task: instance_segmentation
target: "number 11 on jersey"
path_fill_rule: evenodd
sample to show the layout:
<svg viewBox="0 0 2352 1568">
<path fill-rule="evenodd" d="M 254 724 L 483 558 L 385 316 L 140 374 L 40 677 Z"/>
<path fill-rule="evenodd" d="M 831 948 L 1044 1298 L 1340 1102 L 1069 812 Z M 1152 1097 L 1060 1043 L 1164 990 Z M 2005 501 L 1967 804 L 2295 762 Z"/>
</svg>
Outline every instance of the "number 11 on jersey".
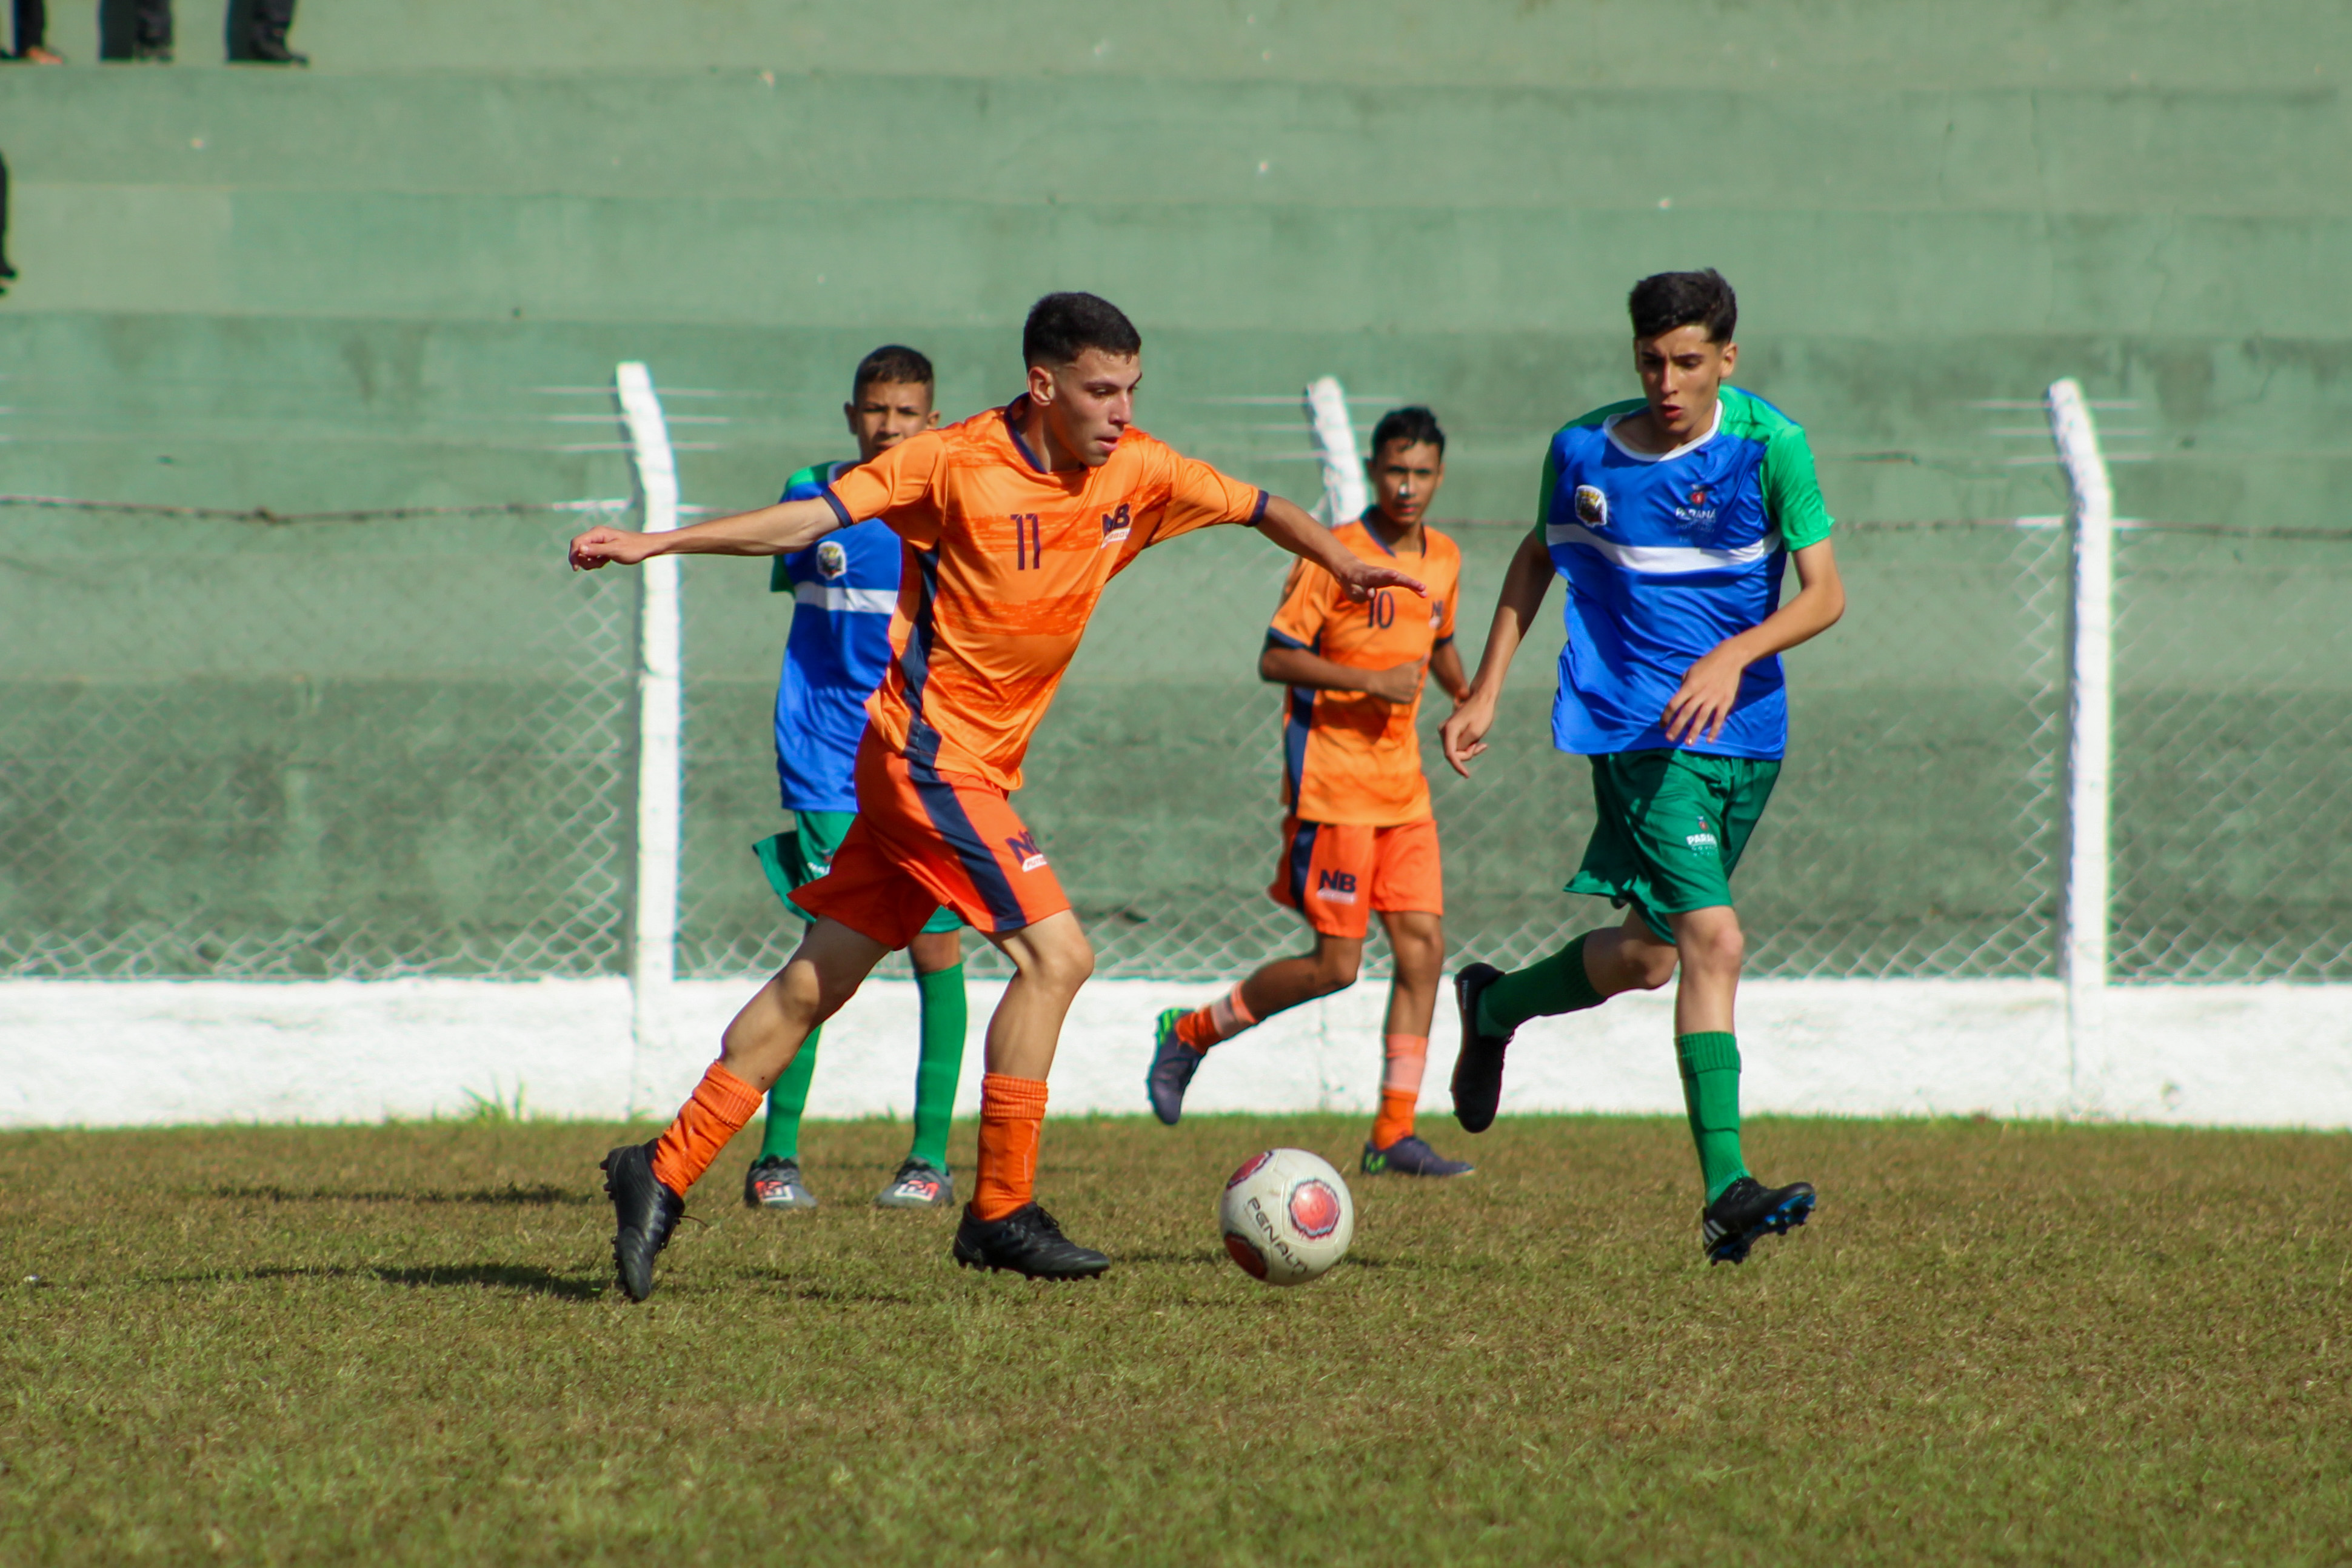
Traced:
<svg viewBox="0 0 2352 1568">
<path fill-rule="evenodd" d="M 1013 514 L 1012 518 L 1015 528 L 1016 570 L 1034 569 L 1042 566 L 1042 541 L 1040 534 L 1040 516 L 1036 514 Z"/>
</svg>

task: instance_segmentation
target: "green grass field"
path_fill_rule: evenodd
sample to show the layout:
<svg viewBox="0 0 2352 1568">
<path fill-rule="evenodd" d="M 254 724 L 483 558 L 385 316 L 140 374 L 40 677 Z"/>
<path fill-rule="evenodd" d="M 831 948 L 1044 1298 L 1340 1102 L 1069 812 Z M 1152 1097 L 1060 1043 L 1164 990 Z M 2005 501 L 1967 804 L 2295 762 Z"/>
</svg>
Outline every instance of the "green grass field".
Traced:
<svg viewBox="0 0 2352 1568">
<path fill-rule="evenodd" d="M 1760 1120 L 1748 1149 L 1766 1176 L 1815 1179 L 1824 1197 L 1813 1224 L 1736 1269 L 1702 1266 L 1687 1137 L 1668 1120 L 1509 1118 L 1474 1145 L 1444 1124 L 1432 1135 L 1483 1162 L 1475 1177 L 1436 1186 L 1361 1180 L 1354 1255 L 1322 1282 L 1286 1292 L 1253 1284 L 1223 1258 L 1212 1215 L 1223 1174 L 1256 1146 L 1296 1142 L 1339 1157 L 1360 1134 L 1352 1120 L 1204 1118 L 1170 1133 L 1138 1120 L 1062 1120 L 1048 1126 L 1042 1192 L 1073 1233 L 1118 1259 L 1102 1282 L 1059 1289 L 959 1272 L 948 1260 L 949 1218 L 866 1207 L 902 1148 L 903 1129 L 876 1123 L 812 1126 L 804 1162 L 826 1207 L 809 1216 L 751 1215 L 735 1202 L 748 1137 L 701 1188 L 650 1304 L 632 1309 L 608 1283 L 608 1220 L 593 1169 L 615 1128 L 529 1123 L 0 1136 L 0 1226 L 7 1268 L 0 1359 L 0 1562 L 1045 1563 L 2338 1563 L 2352 1559 L 2352 1420 L 2346 1222 L 2352 1138 L 1989 1124 Z"/>
</svg>

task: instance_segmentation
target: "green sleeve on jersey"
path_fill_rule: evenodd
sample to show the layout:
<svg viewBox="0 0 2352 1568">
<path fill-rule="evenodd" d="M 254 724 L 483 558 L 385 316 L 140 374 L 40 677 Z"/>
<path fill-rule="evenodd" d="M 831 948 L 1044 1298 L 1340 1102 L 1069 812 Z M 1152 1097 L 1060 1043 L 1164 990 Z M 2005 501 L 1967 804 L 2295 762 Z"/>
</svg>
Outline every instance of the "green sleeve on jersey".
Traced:
<svg viewBox="0 0 2352 1568">
<path fill-rule="evenodd" d="M 1833 524 L 1818 486 L 1813 458 L 1801 426 L 1785 422 L 1769 434 L 1760 475 L 1768 512 L 1779 528 L 1785 548 L 1792 552 L 1829 538 Z"/>
<path fill-rule="evenodd" d="M 1548 444 L 1542 466 L 1541 484 L 1534 524 L 1539 531 L 1548 525 L 1553 497 L 1558 485 L 1559 470 L 1556 451 Z"/>
</svg>

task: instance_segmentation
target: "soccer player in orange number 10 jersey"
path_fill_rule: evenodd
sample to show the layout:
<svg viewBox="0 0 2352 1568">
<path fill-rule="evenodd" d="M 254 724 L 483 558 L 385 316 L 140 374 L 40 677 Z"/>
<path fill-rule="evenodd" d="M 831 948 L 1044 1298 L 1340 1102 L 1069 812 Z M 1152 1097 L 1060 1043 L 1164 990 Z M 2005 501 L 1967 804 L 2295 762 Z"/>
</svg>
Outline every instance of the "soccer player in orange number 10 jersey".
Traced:
<svg viewBox="0 0 2352 1568">
<path fill-rule="evenodd" d="M 1360 1159 L 1364 1173 L 1451 1177 L 1473 1167 L 1441 1156 L 1414 1133 L 1414 1116 L 1444 956 L 1439 842 L 1414 726 L 1425 674 L 1458 703 L 1468 688 L 1454 639 L 1461 557 L 1457 545 L 1422 520 L 1443 478 L 1444 434 L 1427 408 L 1392 410 L 1375 428 L 1368 468 L 1376 500 L 1361 517 L 1334 529 L 1334 538 L 1364 562 L 1408 565 L 1426 586 L 1426 601 L 1388 591 L 1353 601 L 1328 572 L 1305 561 L 1293 568 L 1259 663 L 1261 676 L 1289 687 L 1284 712 L 1283 847 L 1268 895 L 1302 914 L 1317 937 L 1313 953 L 1265 964 L 1208 1006 L 1161 1014 L 1146 1089 L 1154 1112 L 1168 1125 L 1178 1122 L 1185 1091 L 1208 1050 L 1264 1019 L 1354 984 L 1371 913 L 1381 915 L 1395 963 L 1386 1017 L 1381 1109 Z"/>
<path fill-rule="evenodd" d="M 1068 1240 L 1033 1195 L 1050 1067 L 1065 1016 L 1094 955 L 1040 844 L 1010 806 L 1024 754 L 1108 580 L 1149 547 L 1207 525 L 1244 523 L 1329 573 L 1352 600 L 1386 591 L 1403 606 L 1423 590 L 1414 575 L 1357 555 L 1299 507 L 1181 455 L 1131 424 L 1141 339 L 1121 311 L 1090 294 L 1053 294 L 1036 302 L 1024 329 L 1027 390 L 1005 407 L 906 440 L 833 480 L 824 494 L 653 536 L 596 528 L 572 540 L 570 559 L 582 570 L 676 552 L 777 556 L 856 520 L 880 517 L 901 538 L 904 567 L 890 631 L 892 654 L 854 766 L 858 814 L 823 876 L 793 894 L 813 922 L 793 956 L 728 1025 L 720 1056 L 658 1139 L 614 1150 L 602 1166 L 615 1211 L 614 1262 L 624 1292 L 637 1301 L 652 1292 L 654 1262 L 684 1210 L 686 1192 L 751 1116 L 812 1030 L 838 1010 L 887 951 L 905 946 L 940 904 L 952 908 L 1010 958 L 1015 972 L 988 1027 L 975 1187 L 951 1246 L 958 1263 L 1058 1280 L 1099 1275 L 1108 1258 Z"/>
</svg>

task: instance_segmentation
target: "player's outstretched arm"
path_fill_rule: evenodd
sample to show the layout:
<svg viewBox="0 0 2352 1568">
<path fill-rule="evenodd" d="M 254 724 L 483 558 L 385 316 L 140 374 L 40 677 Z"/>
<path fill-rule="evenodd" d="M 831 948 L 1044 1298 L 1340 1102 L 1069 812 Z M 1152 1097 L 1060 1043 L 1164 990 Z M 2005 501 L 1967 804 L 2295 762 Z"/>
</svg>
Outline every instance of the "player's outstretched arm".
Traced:
<svg viewBox="0 0 2352 1568">
<path fill-rule="evenodd" d="M 641 533 L 603 527 L 593 528 L 572 539 L 569 555 L 573 570 L 592 570 L 611 563 L 633 566 L 658 555 L 690 554 L 770 556 L 788 553 L 804 548 L 841 524 L 832 504 L 821 497 L 778 504 L 660 533 Z"/>
<path fill-rule="evenodd" d="M 1408 574 L 1363 560 L 1339 542 L 1307 512 L 1287 500 L 1269 495 L 1257 530 L 1286 551 L 1320 566 L 1338 580 L 1350 600 L 1361 601 L 1380 588 L 1402 588 L 1426 598 L 1425 585 Z"/>
<path fill-rule="evenodd" d="M 1830 541 L 1824 539 L 1791 552 L 1801 586 L 1799 593 L 1754 628 L 1723 642 L 1691 665 L 1664 712 L 1661 725 L 1667 738 L 1679 744 L 1702 736 L 1710 742 L 1718 737 L 1738 697 L 1742 674 L 1754 662 L 1803 643 L 1835 623 L 1842 616 L 1846 600 Z"/>
<path fill-rule="evenodd" d="M 1425 661 L 1414 660 L 1381 669 L 1360 668 L 1342 664 L 1307 650 L 1269 643 L 1262 653 L 1258 671 L 1262 680 L 1273 684 L 1312 690 L 1365 693 L 1389 703 L 1402 706 L 1412 703 L 1419 694 Z"/>
<path fill-rule="evenodd" d="M 1477 674 L 1441 728 L 1441 743 L 1447 761 L 1463 778 L 1470 776 L 1465 763 L 1484 751 L 1508 667 L 1540 608 L 1555 572 L 1540 525 L 1525 537 L 1506 572 Z"/>
</svg>

